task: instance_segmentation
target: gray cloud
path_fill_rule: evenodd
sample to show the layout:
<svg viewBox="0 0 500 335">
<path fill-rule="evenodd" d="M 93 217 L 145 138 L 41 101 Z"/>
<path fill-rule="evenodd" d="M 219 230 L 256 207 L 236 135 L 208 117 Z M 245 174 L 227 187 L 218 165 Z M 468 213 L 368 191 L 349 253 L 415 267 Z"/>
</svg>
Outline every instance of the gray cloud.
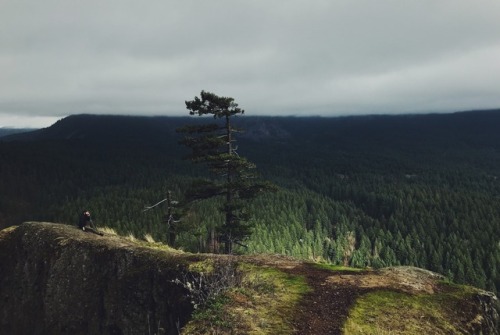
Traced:
<svg viewBox="0 0 500 335">
<path fill-rule="evenodd" d="M 500 107 L 500 2 L 496 0 L 430 0 L 412 1 L 390 0 L 235 1 L 223 0 L 205 1 L 183 0 L 155 1 L 110 0 L 106 1 L 3 0 L 0 8 L 0 127 L 36 120 L 51 120 L 75 113 L 185 115 L 184 100 L 191 99 L 203 89 L 234 98 L 251 115 L 330 115 L 451 111 Z"/>
</svg>

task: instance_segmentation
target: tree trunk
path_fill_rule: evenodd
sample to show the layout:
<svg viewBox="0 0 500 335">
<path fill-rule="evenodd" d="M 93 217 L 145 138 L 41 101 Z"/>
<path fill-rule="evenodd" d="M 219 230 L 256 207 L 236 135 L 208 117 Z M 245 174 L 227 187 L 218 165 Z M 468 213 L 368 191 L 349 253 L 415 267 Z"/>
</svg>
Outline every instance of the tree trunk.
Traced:
<svg viewBox="0 0 500 335">
<path fill-rule="evenodd" d="M 231 208 L 227 206 L 226 211 L 226 223 L 225 221 L 226 229 L 226 236 L 224 236 L 225 250 L 224 250 L 226 254 L 230 254 L 232 251 L 232 241 L 230 231 L 228 233 L 228 228 L 232 226 L 233 213 Z M 227 179 L 226 200 L 226 204 L 230 204 L 232 200 L 233 192 L 231 184 L 232 180 L 232 173 L 231 162 L 229 161 L 227 165 Z M 227 146 L 227 151 L 228 155 L 233 155 L 232 146 L 231 127 L 229 115 L 226 115 L 226 124 Z"/>
</svg>

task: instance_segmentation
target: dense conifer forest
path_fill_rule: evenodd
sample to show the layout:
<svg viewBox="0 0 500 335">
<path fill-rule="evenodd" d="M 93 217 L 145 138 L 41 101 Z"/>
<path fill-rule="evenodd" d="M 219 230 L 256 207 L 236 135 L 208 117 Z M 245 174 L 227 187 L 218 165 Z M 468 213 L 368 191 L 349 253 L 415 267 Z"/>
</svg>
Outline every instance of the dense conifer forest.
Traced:
<svg viewBox="0 0 500 335">
<path fill-rule="evenodd" d="M 235 120 L 245 131 L 238 138 L 238 152 L 256 164 L 260 175 L 278 186 L 278 192 L 264 194 L 251 202 L 253 234 L 243 245 L 234 246 L 237 253 L 279 253 L 301 258 L 360 267 L 370 266 L 413 265 L 442 273 L 457 282 L 470 284 L 496 292 L 500 289 L 500 125 L 500 111 L 476 111 L 450 114 L 340 117 L 336 118 L 253 117 L 243 116 Z M 160 241 L 168 242 L 169 228 L 164 219 L 166 208 L 161 206 L 144 213 L 144 208 L 165 198 L 169 190 L 173 198 L 182 203 L 186 190 L 194 178 L 207 177 L 206 171 L 184 159 L 189 152 L 178 143 L 180 136 L 175 129 L 196 122 L 205 122 L 203 118 L 173 117 L 133 117 L 78 115 L 61 120 L 49 128 L 0 138 L 0 228 L 30 220 L 76 223 L 79 212 L 85 209 L 91 210 L 96 225 L 113 227 L 122 234 L 132 234 L 140 238 L 147 234 Z M 176 247 L 195 252 L 214 251 L 211 233 L 224 220 L 219 211 L 220 199 L 197 201 L 184 210 L 176 229 Z"/>
</svg>

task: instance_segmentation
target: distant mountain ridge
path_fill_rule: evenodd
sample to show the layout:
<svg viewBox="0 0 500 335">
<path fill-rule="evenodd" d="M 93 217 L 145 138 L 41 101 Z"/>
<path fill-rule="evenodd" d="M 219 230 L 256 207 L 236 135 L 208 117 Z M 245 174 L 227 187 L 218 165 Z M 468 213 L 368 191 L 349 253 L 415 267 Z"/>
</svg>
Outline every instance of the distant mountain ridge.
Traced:
<svg viewBox="0 0 500 335">
<path fill-rule="evenodd" d="M 401 144 L 418 140 L 430 142 L 445 139 L 450 146 L 458 142 L 472 146 L 490 144 L 499 149 L 500 144 L 500 109 L 441 114 L 378 115 L 331 117 L 293 117 L 245 116 L 235 119 L 234 123 L 245 130 L 240 138 L 254 140 L 287 140 L 301 138 L 328 142 L 341 146 L 349 142 L 365 142 L 369 144 L 389 144 L 397 140 Z M 46 128 L 6 136 L 1 140 L 8 141 L 61 140 L 93 140 L 97 141 L 110 140 L 161 140 L 170 139 L 175 135 L 176 129 L 185 125 L 201 122 L 213 122 L 213 118 L 158 116 L 154 117 L 136 116 L 94 115 L 81 114 L 69 116 Z"/>
<path fill-rule="evenodd" d="M 0 128 L 0 138 L 11 135 L 20 133 L 31 132 L 36 130 L 37 129 L 27 128 Z"/>
<path fill-rule="evenodd" d="M 6 141 L 27 141 L 50 140 L 82 140 L 99 141 L 116 139 L 121 140 L 125 139 L 150 138 L 151 135 L 160 136 L 160 134 L 171 134 L 175 132 L 175 128 L 170 127 L 170 118 L 159 117 L 126 116 L 104 115 L 94 115 L 83 114 L 79 115 L 72 115 L 58 121 L 49 127 L 25 133 L 13 135 L 2 139 Z"/>
<path fill-rule="evenodd" d="M 470 165 L 486 167 L 495 176 L 500 177 L 495 171 L 500 164 L 500 109 L 442 114 L 379 115 L 332 117 L 292 117 L 244 116 L 235 118 L 232 123 L 243 130 L 237 137 L 241 153 L 263 168 L 279 165 L 295 166 L 296 172 L 303 174 L 319 164 L 326 170 L 331 169 L 339 173 L 371 170 L 385 173 L 396 166 L 400 173 L 411 174 L 420 169 L 436 169 L 436 164 L 448 167 Z M 160 116 L 152 117 L 138 116 L 92 115 L 71 115 L 46 128 L 0 138 L 0 142 L 49 142 L 91 151 L 100 150 L 104 156 L 111 151 L 118 155 L 144 153 L 149 153 L 150 157 L 168 154 L 169 159 L 179 159 L 187 155 L 187 150 L 178 143 L 183 135 L 178 133 L 176 129 L 193 124 L 218 122 L 212 118 L 193 116 L 180 117 Z"/>
</svg>

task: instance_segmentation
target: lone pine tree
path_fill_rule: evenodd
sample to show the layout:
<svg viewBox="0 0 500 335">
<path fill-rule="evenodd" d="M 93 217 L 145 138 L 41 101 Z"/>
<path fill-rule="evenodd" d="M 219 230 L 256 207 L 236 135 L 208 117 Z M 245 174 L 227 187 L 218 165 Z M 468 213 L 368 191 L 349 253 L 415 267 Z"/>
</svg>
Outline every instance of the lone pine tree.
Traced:
<svg viewBox="0 0 500 335">
<path fill-rule="evenodd" d="M 212 179 L 199 180 L 194 183 L 186 196 L 190 201 L 202 200 L 214 197 L 223 197 L 223 203 L 219 210 L 224 214 L 225 222 L 218 228 L 217 235 L 220 241 L 224 243 L 224 253 L 232 253 L 234 243 L 238 244 L 251 234 L 250 215 L 247 209 L 248 202 L 260 193 L 274 188 L 270 183 L 257 181 L 254 164 L 237 153 L 236 135 L 241 130 L 234 127 L 231 121 L 233 117 L 244 114 L 244 110 L 238 107 L 233 98 L 227 97 L 221 97 L 209 92 L 202 91 L 199 98 L 195 96 L 194 100 L 185 102 L 190 115 L 212 115 L 216 122 L 209 124 L 201 124 L 183 127 L 177 130 L 186 134 L 184 138 L 180 143 L 190 148 L 192 152 L 190 158 L 193 162 L 205 164 L 212 175 Z"/>
</svg>

